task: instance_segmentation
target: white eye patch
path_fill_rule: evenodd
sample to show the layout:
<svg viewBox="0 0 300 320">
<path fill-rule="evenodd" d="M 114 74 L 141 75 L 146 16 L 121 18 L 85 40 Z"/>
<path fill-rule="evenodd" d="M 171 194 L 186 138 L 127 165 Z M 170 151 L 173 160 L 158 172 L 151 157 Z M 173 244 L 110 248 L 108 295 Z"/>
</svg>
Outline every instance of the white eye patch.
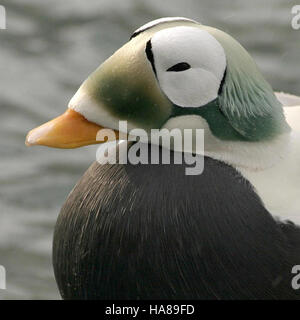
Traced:
<svg viewBox="0 0 300 320">
<path fill-rule="evenodd" d="M 168 98 L 175 104 L 182 107 L 199 107 L 204 105 L 217 98 L 220 85 L 223 78 L 226 67 L 226 56 L 223 48 L 217 40 L 206 31 L 196 27 L 182 26 L 164 29 L 158 32 L 152 37 L 151 42 L 155 68 L 158 80 L 161 88 Z"/>
</svg>

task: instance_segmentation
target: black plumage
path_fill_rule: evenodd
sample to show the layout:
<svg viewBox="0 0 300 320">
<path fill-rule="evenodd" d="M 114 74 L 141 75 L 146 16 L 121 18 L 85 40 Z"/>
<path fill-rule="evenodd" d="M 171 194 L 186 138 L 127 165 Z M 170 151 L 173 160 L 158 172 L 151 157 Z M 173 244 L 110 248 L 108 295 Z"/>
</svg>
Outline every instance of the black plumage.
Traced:
<svg viewBox="0 0 300 320">
<path fill-rule="evenodd" d="M 299 299 L 299 292 L 292 289 L 291 284 L 293 266 L 300 263 L 300 229 L 290 223 L 281 223 L 275 220 L 264 207 L 249 183 L 234 168 L 215 160 L 205 157 L 205 169 L 201 176 L 185 176 L 186 165 L 163 165 L 99 164 L 95 162 L 84 175 L 69 196 L 60 213 L 54 234 L 53 260 L 56 279 L 63 298 L 68 299 Z"/>
</svg>

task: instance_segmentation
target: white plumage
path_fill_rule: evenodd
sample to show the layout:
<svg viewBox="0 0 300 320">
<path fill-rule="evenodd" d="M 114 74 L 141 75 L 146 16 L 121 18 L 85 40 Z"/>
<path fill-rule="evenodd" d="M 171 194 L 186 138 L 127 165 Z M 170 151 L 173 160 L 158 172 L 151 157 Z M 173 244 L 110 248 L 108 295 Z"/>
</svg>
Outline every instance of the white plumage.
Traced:
<svg viewBox="0 0 300 320">
<path fill-rule="evenodd" d="M 283 104 L 284 108 L 284 110 L 287 121 L 293 130 L 298 131 L 300 131 L 300 97 L 293 95 L 281 92 L 280 93 L 276 93 L 276 96 L 279 101 Z"/>
</svg>

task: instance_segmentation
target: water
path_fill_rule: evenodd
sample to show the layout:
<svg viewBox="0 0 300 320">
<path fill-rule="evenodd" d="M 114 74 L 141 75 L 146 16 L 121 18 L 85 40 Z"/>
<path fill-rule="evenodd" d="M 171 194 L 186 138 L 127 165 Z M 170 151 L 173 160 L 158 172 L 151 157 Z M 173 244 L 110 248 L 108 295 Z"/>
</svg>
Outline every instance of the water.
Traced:
<svg viewBox="0 0 300 320">
<path fill-rule="evenodd" d="M 110 0 L 68 1 L 8 0 L 1 2 L 7 9 L 7 30 L 0 30 L 1 47 L 0 54 L 1 93 L 0 98 L 0 186 L 0 264 L 5 266 L 7 273 L 7 290 L 0 290 L 0 298 L 5 299 L 60 299 L 53 274 L 51 259 L 51 251 L 53 230 L 58 213 L 69 192 L 82 174 L 95 159 L 96 147 L 92 146 L 76 150 L 59 150 L 40 147 L 26 148 L 24 142 L 27 131 L 63 112 L 68 102 L 82 81 L 106 58 L 122 45 L 136 28 L 153 19 L 165 16 L 185 16 L 222 29 L 237 38 L 252 54 L 266 77 L 275 89 L 289 92 L 300 95 L 299 55 L 300 51 L 300 32 L 291 29 L 291 9 L 295 2 L 286 0 L 252 1 L 230 0 L 221 2 L 216 0 L 168 0 L 163 2 L 159 0 Z"/>
</svg>

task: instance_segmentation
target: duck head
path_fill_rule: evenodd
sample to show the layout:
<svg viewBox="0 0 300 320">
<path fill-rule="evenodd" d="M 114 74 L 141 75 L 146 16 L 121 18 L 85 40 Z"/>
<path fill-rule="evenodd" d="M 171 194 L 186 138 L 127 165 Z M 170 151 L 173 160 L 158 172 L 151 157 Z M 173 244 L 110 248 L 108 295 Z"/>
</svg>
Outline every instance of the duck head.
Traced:
<svg viewBox="0 0 300 320">
<path fill-rule="evenodd" d="M 62 148 L 74 148 L 89 144 L 100 143 L 96 138 L 98 131 L 102 128 L 118 130 L 120 120 L 127 120 L 128 130 L 138 128 L 146 130 L 168 128 L 190 129 L 199 128 L 205 131 L 205 144 L 207 153 L 231 152 L 235 143 L 254 143 L 274 141 L 291 130 L 285 120 L 282 106 L 276 98 L 271 87 L 262 76 L 252 58 L 242 46 L 229 35 L 217 29 L 202 25 L 192 20 L 181 18 L 163 18 L 149 23 L 135 31 L 128 42 L 117 51 L 87 78 L 70 101 L 67 111 L 61 116 L 29 132 L 26 141 L 26 145 L 43 145 Z"/>
</svg>

